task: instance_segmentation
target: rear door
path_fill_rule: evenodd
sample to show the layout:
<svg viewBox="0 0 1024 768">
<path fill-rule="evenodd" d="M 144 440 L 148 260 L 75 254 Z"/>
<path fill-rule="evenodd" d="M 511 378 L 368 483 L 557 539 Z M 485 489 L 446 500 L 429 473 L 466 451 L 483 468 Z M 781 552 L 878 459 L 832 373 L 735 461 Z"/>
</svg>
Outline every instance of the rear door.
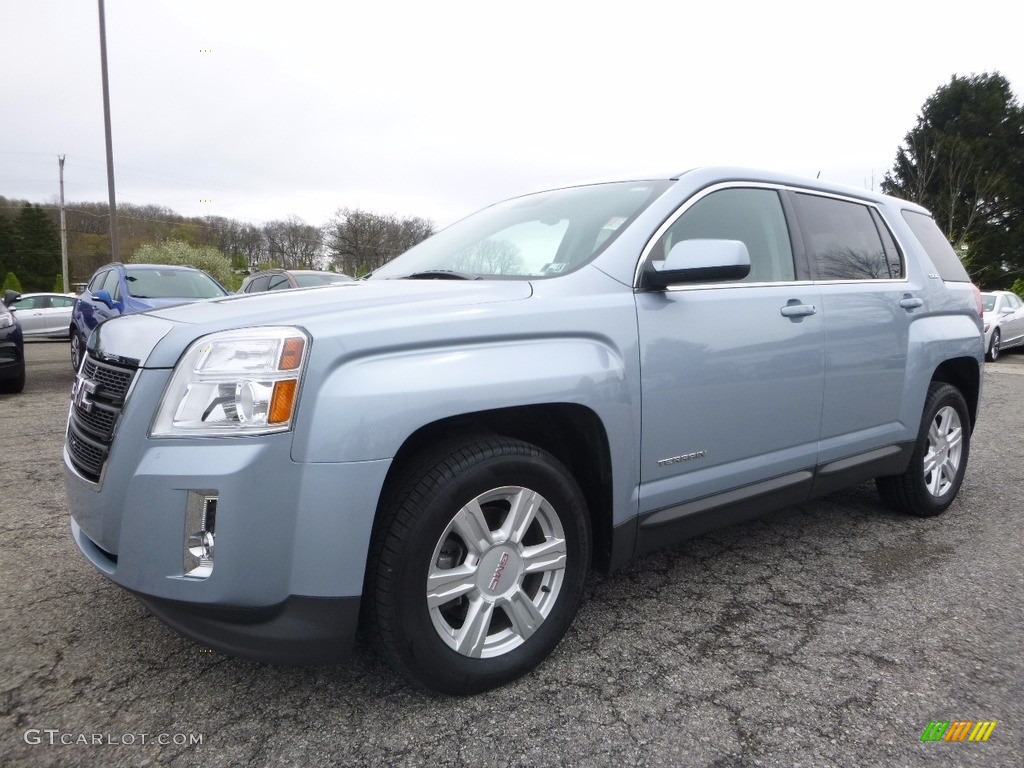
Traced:
<svg viewBox="0 0 1024 768">
<path fill-rule="evenodd" d="M 916 434 L 917 425 L 903 425 L 899 419 L 906 374 L 910 327 L 915 316 L 924 312 L 921 275 L 907 277 L 903 258 L 886 224 L 873 205 L 860 201 L 816 192 L 789 192 L 796 213 L 803 244 L 820 293 L 827 330 L 824 389 L 819 462 L 824 464 L 904 441 L 910 429 Z"/>
</svg>

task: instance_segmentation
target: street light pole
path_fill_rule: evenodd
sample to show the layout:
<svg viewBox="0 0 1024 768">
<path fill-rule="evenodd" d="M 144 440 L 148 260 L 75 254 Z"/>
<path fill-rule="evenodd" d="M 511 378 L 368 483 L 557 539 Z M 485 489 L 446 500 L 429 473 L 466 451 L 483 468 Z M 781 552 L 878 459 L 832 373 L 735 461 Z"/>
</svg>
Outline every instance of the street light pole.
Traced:
<svg viewBox="0 0 1024 768">
<path fill-rule="evenodd" d="M 65 211 L 64 190 L 64 175 L 63 175 L 65 156 L 61 155 L 59 159 L 60 201 L 60 217 L 61 239 L 62 265 L 62 293 L 70 293 L 68 254 L 67 251 L 67 235 Z"/>
<path fill-rule="evenodd" d="M 110 211 L 110 240 L 112 261 L 118 261 L 118 248 L 114 176 L 112 150 L 111 123 L 109 100 L 108 73 L 106 49 L 105 21 L 104 4 L 103 0 L 98 0 L 99 18 L 103 100 L 104 112 L 107 169 Z"/>
</svg>

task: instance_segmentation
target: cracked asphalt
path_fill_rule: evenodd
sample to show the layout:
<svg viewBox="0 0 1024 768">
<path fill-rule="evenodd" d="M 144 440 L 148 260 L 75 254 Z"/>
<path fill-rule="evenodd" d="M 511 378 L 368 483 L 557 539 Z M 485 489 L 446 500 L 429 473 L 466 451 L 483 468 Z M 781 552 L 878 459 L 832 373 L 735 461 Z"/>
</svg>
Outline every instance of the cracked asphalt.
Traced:
<svg viewBox="0 0 1024 768">
<path fill-rule="evenodd" d="M 345 667 L 305 669 L 273 667 L 222 657 L 180 637 L 97 573 L 77 551 L 70 536 L 60 457 L 71 375 L 65 342 L 27 344 L 28 382 L 22 395 L 0 397 L 0 765 L 7 766 L 376 766 L 979 766 L 1024 766 L 1024 504 L 1024 354 L 1011 354 L 986 369 L 983 404 L 964 488 L 953 507 L 936 520 L 900 517 L 881 508 L 871 483 L 651 554 L 609 577 L 591 577 L 581 614 L 554 655 L 532 676 L 474 699 L 438 697 L 412 687 L 362 647 Z M 930 721 L 998 721 L 987 743 L 920 742 Z"/>
</svg>

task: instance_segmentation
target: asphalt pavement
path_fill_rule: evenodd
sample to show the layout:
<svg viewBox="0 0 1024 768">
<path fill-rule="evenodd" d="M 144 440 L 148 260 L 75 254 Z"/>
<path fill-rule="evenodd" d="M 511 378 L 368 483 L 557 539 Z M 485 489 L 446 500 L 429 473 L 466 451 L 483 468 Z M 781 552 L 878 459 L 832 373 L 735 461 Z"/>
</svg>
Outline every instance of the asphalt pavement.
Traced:
<svg viewBox="0 0 1024 768">
<path fill-rule="evenodd" d="M 105 579 L 78 553 L 70 535 L 60 459 L 72 373 L 64 342 L 29 343 L 27 384 L 24 393 L 0 399 L 0 766 L 393 766 L 975 766 L 1020 768 L 1024 763 L 1024 354 L 1012 353 L 986 368 L 982 408 L 959 501 L 937 519 L 899 517 L 880 506 L 872 482 L 654 553 L 607 577 L 592 576 L 581 613 L 560 647 L 534 674 L 497 691 L 471 698 L 442 697 L 420 691 L 395 674 L 365 646 L 344 667 L 279 668 L 223 657 L 182 638 Z M 921 741 L 930 722 L 996 722 L 987 741 Z"/>
</svg>

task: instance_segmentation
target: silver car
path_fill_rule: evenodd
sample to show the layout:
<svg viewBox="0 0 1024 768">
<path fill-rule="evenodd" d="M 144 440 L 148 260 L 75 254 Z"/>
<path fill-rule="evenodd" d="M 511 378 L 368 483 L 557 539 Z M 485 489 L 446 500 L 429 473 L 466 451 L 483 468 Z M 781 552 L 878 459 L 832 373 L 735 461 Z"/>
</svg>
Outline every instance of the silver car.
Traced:
<svg viewBox="0 0 1024 768">
<path fill-rule="evenodd" d="M 1007 291 L 982 292 L 984 332 L 984 345 L 987 360 L 995 362 L 1004 350 L 1024 345 L 1024 301 L 1014 293 Z"/>
<path fill-rule="evenodd" d="M 874 478 L 884 504 L 915 516 L 938 516 L 952 504 L 964 479 L 983 381 L 981 301 L 962 263 L 927 211 L 912 203 L 831 184 L 744 169 L 700 169 L 658 177 L 553 190 L 498 203 L 443 230 L 361 280 L 308 289 L 228 297 L 114 318 L 94 330 L 74 383 L 63 459 L 72 534 L 84 558 L 174 628 L 212 649 L 261 661 L 307 664 L 338 661 L 351 651 L 359 621 L 388 661 L 419 684 L 451 695 L 485 691 L 527 674 L 553 650 L 574 620 L 591 569 L 610 572 L 647 551 Z"/>
<path fill-rule="evenodd" d="M 75 294 L 47 293 L 25 293 L 11 303 L 9 308 L 16 313 L 26 339 L 45 338 L 68 339 L 72 310 L 75 300 Z"/>
</svg>

